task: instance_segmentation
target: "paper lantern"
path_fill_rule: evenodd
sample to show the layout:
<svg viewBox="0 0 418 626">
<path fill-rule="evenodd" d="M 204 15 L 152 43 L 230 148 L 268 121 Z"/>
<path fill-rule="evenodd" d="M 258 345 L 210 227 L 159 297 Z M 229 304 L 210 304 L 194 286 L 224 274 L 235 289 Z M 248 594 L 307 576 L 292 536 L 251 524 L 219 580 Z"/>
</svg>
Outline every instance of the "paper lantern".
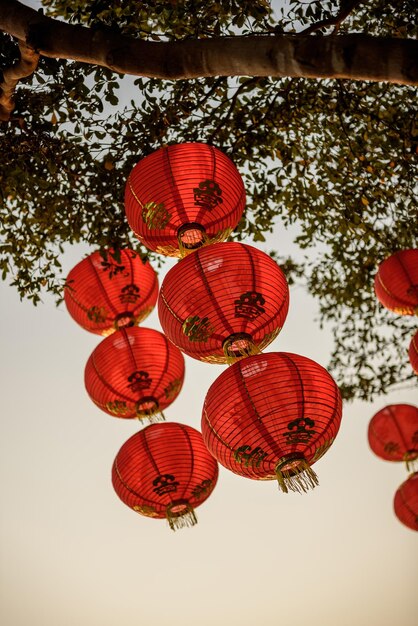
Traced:
<svg viewBox="0 0 418 626">
<path fill-rule="evenodd" d="M 406 526 L 413 530 L 418 531 L 418 472 L 415 472 L 399 487 L 394 496 L 394 512 L 398 519 Z"/>
<path fill-rule="evenodd" d="M 139 418 L 152 422 L 164 419 L 162 411 L 174 401 L 181 389 L 184 378 L 184 358 L 180 351 L 161 333 L 155 330 L 139 327 L 134 327 L 121 330 L 104 339 L 94 350 L 88 360 L 85 370 L 85 384 L 87 392 L 96 405 L 110 415 L 121 418 Z"/>
<path fill-rule="evenodd" d="M 368 431 L 368 439 L 370 447 L 375 454 L 380 458 L 384 460 L 399 462 L 405 461 L 408 470 L 413 467 L 414 461 L 418 461 L 418 408 L 412 405 L 406 404 L 393 404 L 385 407 L 377 412 L 372 418 L 369 424 Z"/>
<path fill-rule="evenodd" d="M 417 331 L 412 338 L 409 347 L 408 353 L 410 362 L 415 373 L 418 375 L 418 331 Z"/>
<path fill-rule="evenodd" d="M 234 164 L 223 152 L 212 146 L 201 143 L 184 143 L 161 148 L 141 160 L 133 169 L 128 178 L 125 193 L 125 207 L 128 223 L 140 241 L 149 249 L 168 256 L 184 256 L 200 246 L 225 240 L 236 226 L 242 215 L 245 205 L 245 191 L 242 179 Z"/>
<path fill-rule="evenodd" d="M 318 485 L 316 474 L 311 467 L 330 447 L 339 429 L 342 411 L 342 400 L 337 386 L 327 371 L 317 363 L 303 356 L 281 352 L 274 352 L 249 357 L 234 364 L 220 375 L 210 387 L 205 400 L 202 417 L 202 434 L 208 449 L 220 463 L 233 472 L 248 478 L 262 480 L 277 479 L 282 491 L 305 491 Z"/>
<path fill-rule="evenodd" d="M 230 242 L 215 244 L 199 250 L 179 262 L 167 274 L 161 286 L 158 308 L 160 322 L 164 331 L 171 341 L 191 357 L 212 363 L 228 363 L 261 350 L 277 336 L 285 321 L 289 304 L 289 293 L 286 278 L 277 263 L 262 251 L 241 243 Z"/>
<path fill-rule="evenodd" d="M 64 299 L 68 311 L 75 321 L 87 331 L 106 336 L 120 328 L 137 324 L 146 318 L 155 306 L 158 295 L 158 279 L 156 273 L 148 261 L 143 261 L 139 255 L 133 250 L 126 249 L 121 251 L 118 259 L 111 250 L 104 257 L 97 251 L 82 260 L 68 274 L 64 291 Z"/>
<path fill-rule="evenodd" d="M 376 274 L 374 286 L 376 295 L 381 304 L 388 309 L 400 315 L 414 315 L 418 314 L 418 249 L 410 249 L 397 252 L 389 257 L 381 263 Z"/>
<path fill-rule="evenodd" d="M 165 422 L 149 426 L 134 435 L 121 447 L 114 461 L 112 472 L 112 482 L 117 495 L 126 505 L 141 515 L 156 518 L 166 518 L 172 530 L 186 526 L 191 526 L 197 523 L 194 510 L 206 500 L 214 489 L 218 475 L 218 464 L 205 447 L 201 434 L 192 427 L 176 423 Z"/>
</svg>

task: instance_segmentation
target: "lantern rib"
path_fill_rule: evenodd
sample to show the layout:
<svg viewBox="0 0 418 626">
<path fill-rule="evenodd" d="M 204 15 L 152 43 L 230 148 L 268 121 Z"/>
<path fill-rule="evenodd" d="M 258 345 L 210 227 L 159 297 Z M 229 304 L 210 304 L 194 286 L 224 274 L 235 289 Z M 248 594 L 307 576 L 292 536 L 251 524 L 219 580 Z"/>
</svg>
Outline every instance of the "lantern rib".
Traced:
<svg viewBox="0 0 418 626">
<path fill-rule="evenodd" d="M 177 183 L 175 178 L 173 174 L 169 151 L 166 147 L 163 150 L 164 157 L 163 164 L 164 169 L 168 169 L 172 187 L 173 195 L 177 196 L 176 197 L 176 207 L 179 213 L 182 222 L 188 221 L 187 211 L 186 211 L 183 200 L 179 191 Z"/>
<path fill-rule="evenodd" d="M 203 269 L 199 253 L 199 251 L 196 251 L 194 256 L 197 260 L 198 269 L 201 276 L 203 282 L 208 292 L 211 301 L 219 317 L 222 321 L 230 334 L 234 333 L 233 332 L 233 328 L 230 323 L 228 318 L 226 317 L 218 303 L 217 299 L 215 298 L 212 290 L 208 280 Z"/>
<path fill-rule="evenodd" d="M 160 294 L 161 298 L 163 301 L 168 310 L 176 320 L 177 321 L 181 324 L 183 324 L 183 320 L 176 314 L 167 301 L 164 295 L 163 289 L 161 287 Z"/>
<path fill-rule="evenodd" d="M 193 474 L 195 461 L 194 458 L 194 452 L 193 448 L 189 434 L 186 429 L 182 428 L 182 432 L 186 439 L 189 447 L 190 453 L 191 468 L 189 470 L 187 483 L 183 489 L 183 495 L 181 499 L 185 499 L 190 504 L 188 499 L 185 495 L 190 486 Z"/>
<path fill-rule="evenodd" d="M 159 389 L 158 388 L 161 384 L 165 374 L 168 368 L 169 360 L 169 350 L 170 346 L 169 345 L 168 340 L 164 334 L 163 335 L 164 341 L 166 349 L 164 368 L 161 368 L 161 373 L 158 379 L 158 381 L 155 385 L 155 389 Z"/>
<path fill-rule="evenodd" d="M 155 471 L 159 474 L 161 473 L 157 464 L 154 458 L 149 445 L 148 443 L 147 436 L 148 429 L 144 429 L 143 434 L 143 444 L 148 457 L 150 460 L 153 467 Z"/>
<path fill-rule="evenodd" d="M 147 501 L 152 504 L 154 504 L 154 501 L 135 490 L 130 487 L 124 480 L 121 475 L 119 470 L 117 460 L 117 456 L 114 461 L 114 466 L 115 472 L 117 475 L 120 481 L 126 490 L 130 492 L 132 495 L 136 497 Z"/>
<path fill-rule="evenodd" d="M 403 431 L 402 431 L 398 422 L 395 418 L 395 417 L 392 406 L 388 405 L 387 408 L 392 421 L 393 422 L 405 449 L 406 454 L 407 452 L 409 447 L 405 437 L 404 436 Z M 418 455 L 418 450 L 417 453 Z"/>
<path fill-rule="evenodd" d="M 96 278 L 96 283 L 103 296 L 109 307 L 112 311 L 114 315 L 118 315 L 118 311 L 109 298 L 108 294 L 101 281 L 98 274 L 97 270 L 92 261 L 91 256 L 89 256 L 88 259 L 89 262 L 94 274 Z"/>
<path fill-rule="evenodd" d="M 228 443 L 222 439 L 222 438 L 216 430 L 210 420 L 207 412 L 205 407 L 205 405 L 203 410 L 206 422 L 209 427 L 211 431 L 218 440 L 221 443 L 227 448 L 233 452 L 234 450 L 232 446 Z"/>
<path fill-rule="evenodd" d="M 409 503 L 406 499 L 404 491 L 405 489 L 405 483 L 404 483 L 399 487 L 399 491 L 402 501 L 402 502 L 405 507 L 411 515 L 417 517 L 417 513 L 412 509 Z"/>
<path fill-rule="evenodd" d="M 104 387 L 109 391 L 120 399 L 123 399 L 128 402 L 134 402 L 130 396 L 126 395 L 120 390 L 116 389 L 103 377 L 101 373 L 98 369 L 96 363 L 96 355 L 94 350 L 91 356 L 91 362 L 94 368 L 94 370 L 98 378 Z M 95 400 L 93 401 L 100 406 L 100 403 Z M 104 405 L 101 405 L 101 409 Z"/>
</svg>

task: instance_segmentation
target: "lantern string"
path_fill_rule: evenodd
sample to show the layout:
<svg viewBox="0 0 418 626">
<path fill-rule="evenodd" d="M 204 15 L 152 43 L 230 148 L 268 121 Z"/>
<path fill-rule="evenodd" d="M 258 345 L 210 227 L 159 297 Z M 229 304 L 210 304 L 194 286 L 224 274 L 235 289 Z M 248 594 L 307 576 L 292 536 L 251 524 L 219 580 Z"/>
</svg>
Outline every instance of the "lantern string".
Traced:
<svg viewBox="0 0 418 626">
<path fill-rule="evenodd" d="M 281 459 L 276 466 L 275 471 L 280 490 L 287 494 L 290 491 L 301 493 L 305 493 L 319 485 L 318 477 L 314 471 L 303 457 L 298 457 L 288 456 Z"/>
</svg>

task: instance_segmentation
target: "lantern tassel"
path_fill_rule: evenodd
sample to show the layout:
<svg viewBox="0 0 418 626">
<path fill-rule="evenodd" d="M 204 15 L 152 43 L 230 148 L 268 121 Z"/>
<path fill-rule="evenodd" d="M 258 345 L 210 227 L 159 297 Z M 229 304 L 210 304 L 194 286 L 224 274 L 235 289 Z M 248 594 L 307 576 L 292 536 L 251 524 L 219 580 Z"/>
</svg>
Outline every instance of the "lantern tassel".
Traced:
<svg viewBox="0 0 418 626">
<path fill-rule="evenodd" d="M 276 466 L 275 471 L 278 482 L 279 489 L 285 493 L 291 491 L 301 493 L 305 493 L 310 490 L 315 488 L 319 483 L 317 476 L 308 463 L 303 457 L 298 456 L 288 455 L 280 460 Z"/>
<path fill-rule="evenodd" d="M 414 451 L 408 452 L 410 451 L 406 452 L 404 456 L 404 460 L 406 465 L 407 472 L 411 472 L 413 473 L 418 471 L 418 452 Z"/>
<path fill-rule="evenodd" d="M 146 415 L 141 415 L 137 416 L 137 419 L 141 422 L 146 422 L 149 424 L 164 422 L 166 419 L 162 411 L 157 411 L 157 412 Z"/>
<path fill-rule="evenodd" d="M 176 501 L 169 505 L 166 510 L 166 516 L 170 527 L 173 531 L 187 527 L 191 527 L 197 524 L 197 519 L 193 507 L 186 501 Z"/>
</svg>

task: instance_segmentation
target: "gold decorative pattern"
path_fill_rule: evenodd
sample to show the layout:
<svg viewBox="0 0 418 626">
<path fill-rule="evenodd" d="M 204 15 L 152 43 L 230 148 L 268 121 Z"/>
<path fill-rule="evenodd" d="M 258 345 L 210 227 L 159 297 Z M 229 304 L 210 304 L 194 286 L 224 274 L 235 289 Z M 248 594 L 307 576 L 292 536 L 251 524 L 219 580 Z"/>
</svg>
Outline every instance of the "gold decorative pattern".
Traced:
<svg viewBox="0 0 418 626">
<path fill-rule="evenodd" d="M 158 513 L 156 512 L 155 508 L 149 505 L 135 505 L 131 508 L 135 511 L 140 514 L 149 517 L 158 517 Z"/>
<path fill-rule="evenodd" d="M 117 400 L 113 401 L 110 401 L 105 404 L 105 407 L 109 412 L 118 417 L 122 417 L 127 414 L 128 410 L 127 405 L 125 401 Z"/>
<path fill-rule="evenodd" d="M 176 396 L 180 389 L 182 384 L 182 380 L 178 378 L 176 378 L 169 382 L 169 383 L 164 389 L 165 398 L 168 400 L 171 400 Z"/>
<path fill-rule="evenodd" d="M 86 311 L 88 319 L 93 322 L 98 323 L 102 323 L 106 321 L 108 315 L 108 311 L 103 306 L 101 307 L 95 305 L 91 307 Z"/>
<path fill-rule="evenodd" d="M 182 329 L 184 334 L 190 341 L 195 342 L 206 342 L 210 337 L 213 334 L 214 330 L 210 322 L 208 317 L 201 318 L 196 315 L 194 316 L 190 316 L 183 322 Z"/>
<path fill-rule="evenodd" d="M 142 210 L 142 216 L 143 220 L 149 229 L 150 230 L 164 229 L 167 225 L 171 219 L 171 215 L 165 207 L 164 203 L 157 203 L 152 201 L 145 204 Z"/>
</svg>

